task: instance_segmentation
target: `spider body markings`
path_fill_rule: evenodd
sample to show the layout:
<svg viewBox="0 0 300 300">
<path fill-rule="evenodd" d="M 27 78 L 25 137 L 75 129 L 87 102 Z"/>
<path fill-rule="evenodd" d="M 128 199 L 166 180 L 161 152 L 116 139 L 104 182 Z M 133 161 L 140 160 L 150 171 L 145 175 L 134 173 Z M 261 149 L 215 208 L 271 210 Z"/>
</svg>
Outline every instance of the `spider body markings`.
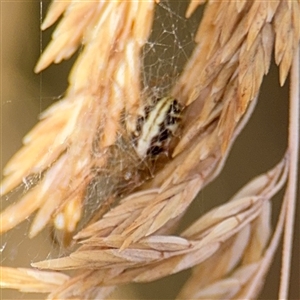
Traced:
<svg viewBox="0 0 300 300">
<path fill-rule="evenodd" d="M 181 120 L 181 115 L 182 107 L 178 101 L 172 97 L 163 97 L 165 98 L 158 99 L 154 105 L 146 106 L 145 109 L 144 116 L 140 116 L 137 121 L 136 130 L 134 134 L 134 141 L 135 149 L 139 157 L 142 158 L 148 157 L 153 158 L 163 152 L 168 152 L 168 146 L 178 127 Z"/>
</svg>

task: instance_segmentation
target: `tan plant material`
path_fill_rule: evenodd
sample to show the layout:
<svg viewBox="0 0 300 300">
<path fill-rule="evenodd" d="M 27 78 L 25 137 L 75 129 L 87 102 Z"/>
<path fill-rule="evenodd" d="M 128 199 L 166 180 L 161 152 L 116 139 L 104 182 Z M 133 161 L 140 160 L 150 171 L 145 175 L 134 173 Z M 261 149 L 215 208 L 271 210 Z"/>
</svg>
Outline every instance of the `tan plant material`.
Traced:
<svg viewBox="0 0 300 300">
<path fill-rule="evenodd" d="M 270 218 L 271 198 L 282 186 L 286 179 L 287 171 L 287 165 L 284 159 L 279 165 L 267 173 L 262 175 L 251 182 L 235 195 L 231 201 L 209 212 L 192 225 L 179 236 L 167 236 L 153 235 L 142 239 L 125 250 L 119 251 L 124 239 L 121 235 L 112 235 L 103 238 L 96 234 L 85 240 L 80 248 L 67 257 L 37 263 L 33 264 L 40 268 L 47 268 L 59 270 L 72 269 L 84 269 L 78 275 L 64 282 L 50 295 L 48 299 L 61 299 L 98 292 L 99 286 L 104 286 L 130 282 L 142 282 L 151 281 L 172 274 L 199 264 L 190 280 L 179 297 L 186 299 L 187 295 L 196 299 L 200 295 L 208 297 L 208 292 L 220 294 L 220 298 L 232 296 L 242 292 L 246 284 L 254 275 L 265 252 L 270 233 Z M 227 279 L 226 275 L 234 271 Z M 221 283 L 214 283 L 218 279 Z"/>
<path fill-rule="evenodd" d="M 64 274 L 56 272 L 49 272 L 25 268 L 18 268 L 0 267 L 1 277 L 0 288 L 5 288 L 16 289 L 22 292 L 27 293 L 50 293 L 54 290 L 58 289 L 62 285 L 67 282 L 70 277 Z M 87 292 L 89 299 L 98 299 L 103 296 L 111 294 L 115 287 L 98 287 L 100 288 L 93 287 L 93 289 Z M 79 299 L 78 300 L 82 299 L 82 294 L 79 298 L 72 297 L 73 300 Z"/>
<path fill-rule="evenodd" d="M 70 85 L 65 98 L 52 106 L 42 114 L 40 123 L 24 138 L 24 147 L 9 161 L 4 170 L 5 178 L 1 186 L 1 195 L 6 193 L 21 183 L 23 179 L 32 174 L 46 173 L 41 181 L 19 202 L 14 204 L 1 214 L 2 224 L 1 231 L 5 232 L 20 223 L 34 211 L 38 210 L 30 231 L 30 236 L 36 235 L 55 215 L 59 215 L 60 222 L 65 229 L 72 231 L 79 218 L 83 199 L 87 186 L 95 176 L 95 168 L 107 168 L 108 158 L 107 147 L 115 142 L 120 125 L 119 120 L 124 109 L 128 115 L 128 127 L 132 126 L 130 120 L 137 112 L 140 96 L 140 51 L 147 39 L 151 26 L 154 3 L 150 1 L 144 2 L 81 2 L 75 1 L 68 4 L 55 1 L 42 27 L 47 28 L 66 10 L 63 19 L 53 34 L 53 39 L 37 64 L 36 71 L 40 71 L 51 63 L 60 61 L 70 57 L 82 43 L 86 46 L 78 58 L 69 79 Z M 68 207 L 73 205 L 78 213 L 74 216 Z M 17 217 L 12 218 L 11 211 L 18 211 Z"/>
<path fill-rule="evenodd" d="M 289 115 L 290 120 L 288 145 L 291 164 L 290 165 L 288 177 L 288 182 L 285 195 L 286 209 L 282 222 L 285 222 L 284 227 L 283 253 L 282 256 L 282 270 L 281 268 L 282 275 L 280 279 L 280 283 L 279 298 L 282 299 L 288 298 L 289 292 L 290 273 L 292 262 L 293 234 L 294 225 L 296 218 L 296 203 L 297 197 L 298 175 L 299 155 L 300 149 L 299 141 L 300 137 L 299 134 L 300 126 L 299 122 L 300 118 L 300 89 L 299 85 L 300 77 L 300 58 L 299 54 L 300 50 L 299 47 L 294 57 L 291 72 L 290 104 Z"/>
<path fill-rule="evenodd" d="M 170 159 L 151 171 L 152 179 L 139 170 L 140 160 L 129 145 L 130 133 L 134 131 L 137 117 L 141 112 L 145 101 L 140 83 L 141 64 L 140 54 L 150 32 L 155 1 L 96 1 L 92 2 L 54 1 L 42 28 L 50 27 L 64 12 L 63 17 L 53 35 L 53 39 L 37 64 L 36 71 L 70 57 L 82 43 L 84 47 L 71 73 L 66 97 L 49 108 L 42 116 L 42 120 L 24 139 L 24 147 L 13 157 L 4 170 L 5 177 L 0 191 L 3 195 L 34 174 L 41 174 L 41 180 L 18 202 L 1 212 L 2 232 L 8 231 L 37 210 L 29 234 L 32 238 L 50 222 L 63 231 L 74 232 L 82 216 L 83 202 L 89 185 L 103 177 L 111 179 L 110 183 L 115 189 L 104 196 L 104 202 L 110 199 L 120 201 L 114 207 L 77 233 L 73 241 L 84 244 L 66 257 L 35 263 L 34 267 L 61 270 L 75 269 L 79 271 L 67 280 L 61 279 L 61 285 L 49 295 L 48 299 L 65 299 L 75 297 L 88 297 L 97 299 L 107 297 L 113 286 L 122 283 L 151 281 L 196 266 L 193 274 L 178 298 L 251 298 L 256 297 L 268 267 L 267 263 L 272 257 L 267 248 L 271 229 L 269 223 L 272 197 L 284 183 L 289 165 L 289 156 L 270 171 L 251 182 L 230 201 L 206 214 L 179 236 L 169 235 L 199 191 L 219 174 L 232 144 L 251 114 L 264 76 L 268 72 L 273 49 L 275 49 L 275 60 L 280 68 L 280 83 L 284 83 L 299 43 L 299 1 L 209 1 L 196 36 L 197 44 L 180 77 L 170 92 L 185 108 L 178 142 L 174 141 Z M 192 1 L 186 16 L 191 15 L 195 8 L 206 1 Z M 122 166 L 116 162 L 119 156 L 127 157 Z M 123 190 L 123 185 L 129 185 L 128 190 Z"/>
<path fill-rule="evenodd" d="M 257 297 L 263 285 L 265 277 L 279 242 L 280 233 L 282 232 L 286 201 L 283 206 L 280 219 L 278 220 L 276 232 L 272 235 L 272 241 L 268 243 L 271 232 L 271 201 L 265 201 L 262 205 L 260 213 L 255 220 L 246 226 L 236 235 L 236 239 L 222 245 L 222 249 L 207 260 L 194 269 L 191 278 L 188 280 L 178 296 L 178 299 L 185 299 L 189 297 L 196 299 L 248 299 Z M 253 190 L 258 189 L 260 184 L 264 181 L 261 176 L 247 186 L 239 193 L 233 199 L 243 196 Z M 281 183 L 276 186 L 272 192 L 276 191 L 284 181 L 287 174 L 283 174 L 280 179 Z M 265 175 L 265 184 L 267 184 L 267 176 L 276 174 L 271 172 Z M 272 171 L 281 171 L 278 167 Z"/>
<path fill-rule="evenodd" d="M 61 273 L 55 272 L 40 272 L 39 270 L 20 268 L 0 267 L 1 275 L 0 288 L 10 288 L 17 289 L 23 292 L 32 292 L 49 293 L 58 287 L 69 279 L 69 276 Z"/>
</svg>

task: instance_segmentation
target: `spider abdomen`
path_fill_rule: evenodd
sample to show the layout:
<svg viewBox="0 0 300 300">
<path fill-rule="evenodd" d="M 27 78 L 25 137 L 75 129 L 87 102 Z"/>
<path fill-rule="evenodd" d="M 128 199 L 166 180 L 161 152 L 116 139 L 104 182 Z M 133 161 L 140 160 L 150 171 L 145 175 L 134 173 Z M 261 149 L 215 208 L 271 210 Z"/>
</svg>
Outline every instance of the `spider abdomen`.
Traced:
<svg viewBox="0 0 300 300">
<path fill-rule="evenodd" d="M 134 139 L 135 149 L 139 157 L 144 158 L 147 156 L 154 157 L 163 152 L 168 152 L 168 146 L 177 129 L 181 119 L 181 114 L 182 108 L 178 101 L 172 97 L 163 97 L 165 98 L 158 99 L 155 105 L 145 107 L 145 116 L 140 117 L 137 122 L 135 137 Z"/>
</svg>

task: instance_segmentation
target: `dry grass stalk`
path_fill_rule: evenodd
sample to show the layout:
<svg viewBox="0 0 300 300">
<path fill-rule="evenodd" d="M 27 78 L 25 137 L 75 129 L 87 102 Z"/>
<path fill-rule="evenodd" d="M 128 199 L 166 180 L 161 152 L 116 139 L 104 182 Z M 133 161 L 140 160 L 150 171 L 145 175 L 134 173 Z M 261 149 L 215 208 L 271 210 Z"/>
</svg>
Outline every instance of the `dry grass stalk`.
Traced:
<svg viewBox="0 0 300 300">
<path fill-rule="evenodd" d="M 28 292 L 50 293 L 53 289 L 57 289 L 60 285 L 68 280 L 69 276 L 61 273 L 55 272 L 41 272 L 38 270 L 29 269 L 21 268 L 17 268 L 1 267 L 1 280 L 0 284 L 1 288 L 10 288 L 17 289 L 25 293 Z"/>
<path fill-rule="evenodd" d="M 32 173 L 37 174 L 47 171 L 41 182 L 26 195 L 20 202 L 13 205 L 1 215 L 3 222 L 2 232 L 9 230 L 21 222 L 33 212 L 38 210 L 30 231 L 30 236 L 36 235 L 55 215 L 59 215 L 59 219 L 63 219 L 64 228 L 73 230 L 80 216 L 77 215 L 75 220 L 67 213 L 74 204 L 67 201 L 79 196 L 75 202 L 76 210 L 80 212 L 84 193 L 88 184 L 91 180 L 91 169 L 99 167 L 105 167 L 107 157 L 103 149 L 115 142 L 121 112 L 125 108 L 129 116 L 136 114 L 140 97 L 139 76 L 139 52 L 147 38 L 151 25 L 154 2 L 75 2 L 70 3 L 63 19 L 53 35 L 53 40 L 45 51 L 35 70 L 40 71 L 52 62 L 58 62 L 68 57 L 84 42 L 86 46 L 73 69 L 70 79 L 70 85 L 65 99 L 50 107 L 42 116 L 42 120 L 24 139 L 25 146 L 11 159 L 4 170 L 6 177 L 2 183 L 1 191 L 3 195 L 19 184 Z M 51 25 L 61 14 L 63 10 L 54 10 L 45 21 L 44 27 Z M 91 155 L 95 142 L 95 137 L 100 135 L 100 139 L 96 140 L 99 153 L 97 157 Z M 17 218 L 12 218 L 11 210 L 20 211 Z M 60 9 L 60 2 L 54 2 L 54 9 Z M 48 197 L 49 189 L 53 190 L 52 196 Z M 140 18 L 143 19 L 144 27 L 140 26 Z M 66 216 L 62 216 L 60 212 L 66 212 Z M 72 224 L 65 224 L 69 219 Z"/>
<path fill-rule="evenodd" d="M 248 289 L 264 258 L 270 229 L 268 223 L 271 197 L 284 182 L 287 166 L 285 160 L 271 171 L 250 184 L 230 202 L 204 216 L 179 237 L 160 235 L 180 218 L 200 189 L 216 177 L 237 134 L 249 116 L 247 109 L 257 96 L 263 77 L 269 70 L 272 50 L 275 46 L 275 58 L 280 67 L 280 83 L 285 82 L 299 39 L 299 2 L 275 1 L 210 1 L 207 7 L 196 37 L 198 43 L 186 67 L 171 94 L 186 105 L 180 141 L 174 149 L 172 159 L 136 192 L 123 199 L 100 220 L 79 232 L 75 238 L 83 241 L 83 245 L 68 257 L 38 263 L 34 266 L 59 270 L 93 268 L 70 279 L 50 295 L 49 299 L 86 295 L 104 297 L 110 289 L 100 286 L 153 280 L 200 264 L 179 297 L 237 298 L 244 295 L 255 296 L 254 292 L 249 294 Z M 125 110 L 127 116 L 125 128 L 130 132 L 133 128 L 135 117 L 142 106 L 140 80 L 140 50 L 149 35 L 154 5 L 152 1 L 130 2 L 63 2 L 55 1 L 42 27 L 51 26 L 65 10 L 65 15 L 53 36 L 53 40 L 37 65 L 37 71 L 69 57 L 83 41 L 85 47 L 70 76 L 70 85 L 66 98 L 53 106 L 43 115 L 43 119 L 24 140 L 25 146 L 7 165 L 1 190 L 2 195 L 19 184 L 24 177 L 45 172 L 41 182 L 24 196 L 22 200 L 2 212 L 3 232 L 11 229 L 34 211 L 38 210 L 29 235 L 34 237 L 51 219 L 59 228 L 58 219 L 63 219 L 61 229 L 73 231 L 79 221 L 84 192 L 94 176 L 90 171 L 94 168 L 106 168 L 110 157 L 104 149 L 116 143 L 121 127 L 121 112 Z M 206 276 L 205 268 L 215 268 L 216 264 L 223 268 Z M 191 14 L 197 5 L 205 1 L 192 1 L 187 13 Z M 94 156 L 95 136 L 99 156 Z M 16 220 L 11 218 L 12 211 L 18 211 Z M 194 282 L 201 276 L 203 283 Z M 226 256 L 219 254 L 226 248 Z M 44 138 L 44 130 L 50 133 Z M 237 256 L 232 258 L 233 248 Z M 85 282 L 78 287 L 78 281 Z"/>
<path fill-rule="evenodd" d="M 171 236 L 151 236 L 142 239 L 125 250 L 119 251 L 124 239 L 121 235 L 110 236 L 102 238 L 96 235 L 84 241 L 82 246 L 68 257 L 36 263 L 37 267 L 61 270 L 68 269 L 90 269 L 83 272 L 62 284 L 50 295 L 48 299 L 63 299 L 72 296 L 86 295 L 88 293 L 95 293 L 96 287 L 131 282 L 140 282 L 151 281 L 172 274 L 201 263 L 180 296 L 186 299 L 187 290 L 191 298 L 197 298 L 201 295 L 207 295 L 208 291 L 213 292 L 219 291 L 221 297 L 229 297 L 228 290 L 224 290 L 224 285 L 229 283 L 230 290 L 233 297 L 244 289 L 247 281 L 259 267 L 259 263 L 263 256 L 270 232 L 270 199 L 282 186 L 285 181 L 287 173 L 287 166 L 284 160 L 271 171 L 255 179 L 245 187 L 229 202 L 211 211 L 197 221 L 179 237 Z M 228 279 L 222 278 L 236 269 L 234 274 Z M 239 280 L 232 280 L 236 275 Z M 221 281 L 216 283 L 217 279 Z"/>
<path fill-rule="evenodd" d="M 183 299 L 190 297 L 194 299 L 249 299 L 257 297 L 263 285 L 264 279 L 274 255 L 275 250 L 279 244 L 278 235 L 272 237 L 272 242 L 268 243 L 271 232 L 270 220 L 271 214 L 271 203 L 265 201 L 257 218 L 246 226 L 236 235 L 234 240 L 229 240 L 230 246 L 228 242 L 222 245 L 222 249 L 203 263 L 194 269 L 193 274 L 187 282 L 181 292 L 178 298 Z M 247 188 L 259 188 L 262 177 L 259 177 L 241 191 L 251 192 Z M 284 208 L 277 224 L 277 230 L 282 231 Z M 282 184 L 287 173 L 280 179 Z M 277 187 L 271 192 L 275 192 L 280 186 L 280 182 Z M 238 194 L 235 199 L 242 196 Z M 267 186 L 267 181 L 264 182 Z"/>
<path fill-rule="evenodd" d="M 294 57 L 291 72 L 290 104 L 289 118 L 290 118 L 288 146 L 291 164 L 290 165 L 288 178 L 288 183 L 285 196 L 287 204 L 286 205 L 286 213 L 283 219 L 285 223 L 284 232 L 282 266 L 281 270 L 282 274 L 280 283 L 279 298 L 282 299 L 288 298 L 289 290 L 290 274 L 292 257 L 293 237 L 293 231 L 296 218 L 295 214 L 296 210 L 298 173 L 299 157 L 299 141 L 300 137 L 299 134 L 300 126 L 299 122 L 300 116 L 300 90 L 299 85 L 300 77 L 299 70 L 300 59 L 299 52 L 299 46 L 297 52 Z"/>
</svg>

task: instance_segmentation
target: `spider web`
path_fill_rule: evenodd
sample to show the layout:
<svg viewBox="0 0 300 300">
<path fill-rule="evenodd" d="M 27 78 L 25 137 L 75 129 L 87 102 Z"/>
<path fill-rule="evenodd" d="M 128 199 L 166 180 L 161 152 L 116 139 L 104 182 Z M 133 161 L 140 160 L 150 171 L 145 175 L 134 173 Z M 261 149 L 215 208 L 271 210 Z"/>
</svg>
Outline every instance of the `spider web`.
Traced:
<svg viewBox="0 0 300 300">
<path fill-rule="evenodd" d="M 144 86 L 146 91 L 150 91 L 151 96 L 158 98 L 168 95 L 172 86 L 178 78 L 194 47 L 194 34 L 199 23 L 199 15 L 194 16 L 190 19 L 186 19 L 184 15 L 187 7 L 188 1 L 161 1 L 156 7 L 156 11 L 153 24 L 153 28 L 150 37 L 143 50 L 143 59 L 144 65 L 142 74 Z"/>
<path fill-rule="evenodd" d="M 141 74 L 142 78 L 143 91 L 141 97 L 146 102 L 150 99 L 154 100 L 169 95 L 170 91 L 180 74 L 194 47 L 194 34 L 199 23 L 199 15 L 189 20 L 184 17 L 188 2 L 166 1 L 162 1 L 156 7 L 152 30 L 148 41 L 144 47 L 142 53 L 142 59 L 143 65 Z M 166 162 L 167 158 L 163 156 L 156 160 L 156 159 L 149 161 L 147 157 L 142 159 L 137 157 L 132 141 L 120 134 L 116 144 L 108 149 L 109 168 L 102 168 L 98 170 L 97 175 L 93 181 L 89 185 L 85 201 L 86 204 L 79 228 L 84 227 L 87 223 L 101 217 L 106 210 L 117 204 L 120 199 L 128 194 L 139 186 L 144 182 L 152 177 L 155 171 Z M 108 201 L 112 198 L 114 199 L 113 203 Z M 98 213 L 93 215 L 96 210 Z"/>
<path fill-rule="evenodd" d="M 45 33 L 41 33 L 38 29 L 39 23 L 38 15 L 44 16 L 47 9 L 46 2 L 24 2 L 21 9 L 22 13 L 18 13 L 17 6 L 23 2 L 12 2 L 0 3 L 3 10 L 3 16 L 10 16 L 12 25 L 7 20 L 2 23 L 2 30 L 7 29 L 7 36 L 13 36 L 16 41 L 13 47 L 18 54 L 14 59 L 17 64 L 16 73 L 10 75 L 9 80 L 13 85 L 3 84 L 1 110 L 2 130 L 3 135 L 1 141 L 1 163 L 4 168 L 5 162 L 21 147 L 21 139 L 37 121 L 37 115 L 54 102 L 63 92 L 67 87 L 67 75 L 77 55 L 62 64 L 52 66 L 40 75 L 32 76 L 32 69 L 38 58 L 39 54 L 48 42 L 54 27 Z M 184 15 L 189 1 L 161 1 L 156 7 L 154 25 L 150 37 L 143 50 L 142 57 L 143 62 L 142 77 L 144 98 L 149 97 L 155 99 L 168 95 L 189 57 L 194 46 L 193 38 L 199 22 L 199 11 L 187 20 Z M 33 217 L 29 217 L 25 221 L 12 230 L 1 236 L 1 242 L 0 249 L 2 266 L 21 267 L 30 267 L 31 262 L 63 256 L 68 252 L 59 242 L 61 237 L 54 237 L 51 227 L 47 228 L 33 239 L 29 239 L 27 235 Z M 117 185 L 120 190 L 125 182 L 117 178 L 125 163 L 124 153 L 128 153 L 130 145 L 119 142 L 118 156 L 114 158 L 113 164 L 114 171 L 107 169 L 89 185 L 85 212 L 86 218 L 89 219 L 89 213 L 101 205 L 101 200 L 114 191 Z M 270 136 L 276 135 L 277 143 L 280 147 L 284 144 L 283 140 L 277 140 L 279 136 L 284 138 L 285 130 L 284 126 L 279 133 L 277 124 L 282 122 L 282 117 L 284 109 L 270 110 L 270 106 L 279 105 L 284 97 L 281 90 L 273 91 L 279 74 L 275 74 L 275 81 L 271 85 L 272 97 L 270 105 L 261 110 L 262 119 L 266 120 L 266 110 L 269 116 L 278 111 L 278 117 L 274 122 L 268 121 L 272 127 L 267 136 L 263 135 L 261 123 L 253 136 L 244 137 L 241 143 L 248 146 L 251 139 L 261 148 L 271 149 L 274 153 L 278 145 L 267 146 L 263 143 L 257 141 L 258 130 L 264 141 Z M 127 298 L 150 298 L 154 294 L 162 298 L 174 298 L 187 274 L 177 274 L 163 280 L 160 286 L 156 283 L 151 283 L 143 286 L 145 290 L 139 296 L 132 294 L 132 290 L 128 291 Z M 236 176 L 225 171 L 221 184 L 217 187 L 226 198 L 235 191 L 234 184 L 227 179 L 235 176 L 235 181 L 240 183 L 245 172 L 242 168 L 245 158 L 239 156 L 235 164 L 238 168 L 234 169 Z M 10 204 L 16 202 L 20 197 L 35 182 L 34 177 L 24 180 L 24 184 L 13 192 L 3 197 L 1 204 L 1 210 Z M 11 290 L 1 290 L 1 299 L 44 299 L 46 295 L 21 293 Z M 264 158 L 259 159 L 260 170 L 255 169 L 254 163 L 247 167 L 248 179 L 268 168 L 273 162 L 269 162 L 270 153 Z M 200 206 L 198 202 L 192 209 L 197 213 L 210 208 L 214 204 L 203 201 Z M 1 48 L 10 43 L 8 39 L 2 35 Z M 250 159 L 249 147 L 245 145 L 242 150 Z M 12 30 L 10 26 L 23 22 L 21 26 Z M 133 156 L 130 161 L 135 164 L 140 163 Z M 270 286 L 274 295 L 274 282 L 272 278 Z M 211 195 L 206 190 L 205 198 L 212 199 Z M 2 76 L 9 72 L 2 67 Z M 3 51 L 3 63 L 8 52 Z M 278 100 L 274 99 L 275 94 L 280 96 Z M 32 10 L 32 15 L 24 12 Z M 29 31 L 21 31 L 22 26 Z M 278 270 L 269 273 L 279 274 Z M 35 28 L 33 34 L 30 27 Z M 256 150 L 251 147 L 251 152 Z M 274 123 L 277 129 L 274 131 Z M 277 156 L 281 156 L 282 150 Z M 127 170 L 129 176 L 131 170 Z M 33 36 L 33 41 L 29 40 Z"/>
<path fill-rule="evenodd" d="M 151 35 L 142 52 L 142 59 L 143 63 L 142 72 L 143 98 L 149 97 L 154 99 L 161 98 L 169 94 L 172 87 L 178 78 L 195 45 L 193 40 L 199 21 L 199 14 L 187 20 L 184 16 L 189 1 L 162 1 L 157 5 Z M 30 267 L 31 262 L 62 256 L 68 252 L 60 243 L 60 236 L 52 231 L 51 227 L 47 228 L 35 238 L 29 239 L 27 235 L 33 217 L 29 215 L 27 219 L 14 229 L 1 236 L 1 261 L 3 266 L 24 267 Z M 84 220 L 90 220 L 90 213 L 102 205 L 102 200 L 113 194 L 116 189 L 121 190 L 123 185 L 128 185 L 128 181 L 119 178 L 119 174 L 124 172 L 124 165 L 133 164 L 139 164 L 143 165 L 143 161 L 137 161 L 136 157 L 127 155 L 125 160 L 125 154 L 132 153 L 133 145 L 129 145 L 120 141 L 117 145 L 117 154 L 113 159 L 109 170 L 104 170 L 89 185 L 85 202 Z M 76 56 L 70 61 L 57 66 L 52 66 L 41 75 L 34 77 L 33 82 L 33 96 L 26 96 L 25 99 L 34 102 L 35 109 L 33 115 L 26 116 L 30 124 L 20 135 L 24 135 L 34 123 L 36 119 L 37 112 L 41 112 L 50 104 L 54 102 L 66 87 L 66 77 Z M 3 197 L 1 210 L 18 200 L 30 187 L 36 183 L 36 176 L 25 179 L 23 185 L 9 194 Z M 2 291 L 2 299 L 41 299 L 44 295 L 25 294 L 7 290 Z M 40 52 L 50 38 L 38 32 Z M 19 100 L 2 99 L 4 107 L 10 109 L 11 104 L 18 104 Z M 44 2 L 40 2 L 39 10 L 41 19 L 45 14 L 46 10 Z M 57 84 L 53 79 L 57 74 L 65 78 L 62 86 L 60 78 Z M 132 178 L 131 170 L 125 170 L 125 176 Z M 147 162 L 141 168 L 143 172 L 147 171 Z M 34 63 L 28 68 L 32 70 Z M 111 150 L 113 156 L 115 150 Z M 57 89 L 52 88 L 59 85 Z M 45 34 L 50 35 L 51 31 Z M 2 142 L 2 152 L 4 147 Z M 85 222 L 79 226 L 84 226 Z"/>
</svg>

